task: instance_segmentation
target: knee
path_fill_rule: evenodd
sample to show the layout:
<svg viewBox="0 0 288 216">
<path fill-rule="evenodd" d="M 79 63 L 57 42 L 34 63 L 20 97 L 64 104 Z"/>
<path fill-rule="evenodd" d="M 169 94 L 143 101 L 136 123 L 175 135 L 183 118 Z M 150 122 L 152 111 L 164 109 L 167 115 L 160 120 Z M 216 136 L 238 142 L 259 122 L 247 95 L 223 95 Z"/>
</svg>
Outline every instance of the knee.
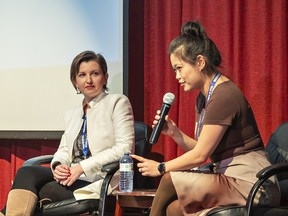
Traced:
<svg viewBox="0 0 288 216">
<path fill-rule="evenodd" d="M 183 212 L 182 211 L 178 200 L 176 200 L 172 202 L 167 206 L 166 212 L 166 216 L 183 216 Z"/>
<path fill-rule="evenodd" d="M 174 187 L 170 173 L 165 173 L 162 177 L 160 181 L 159 187 L 161 186 L 169 188 Z"/>
<path fill-rule="evenodd" d="M 34 166 L 23 166 L 25 167 L 21 167 L 17 170 L 16 177 L 17 178 L 25 178 L 27 176 L 31 176 L 32 172 L 33 172 Z"/>
<path fill-rule="evenodd" d="M 21 167 L 18 169 L 14 179 L 14 186 L 19 186 L 24 185 L 28 183 L 30 184 L 30 183 L 34 181 L 34 179 L 38 179 L 39 177 L 39 172 L 37 171 L 36 166 L 24 166 L 26 167 Z"/>
</svg>

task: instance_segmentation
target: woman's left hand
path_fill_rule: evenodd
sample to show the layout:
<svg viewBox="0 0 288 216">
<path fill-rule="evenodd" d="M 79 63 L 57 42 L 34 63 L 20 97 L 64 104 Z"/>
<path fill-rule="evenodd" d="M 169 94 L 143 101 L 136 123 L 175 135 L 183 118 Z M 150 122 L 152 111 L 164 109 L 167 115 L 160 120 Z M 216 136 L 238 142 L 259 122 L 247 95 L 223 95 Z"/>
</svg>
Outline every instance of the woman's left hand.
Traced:
<svg viewBox="0 0 288 216">
<path fill-rule="evenodd" d="M 137 166 L 139 170 L 139 171 L 143 176 L 147 176 L 156 177 L 161 175 L 161 174 L 158 170 L 158 166 L 160 163 L 156 161 L 147 159 L 137 155 L 132 154 L 132 155 L 130 156 L 140 162 L 136 164 L 138 165 Z"/>
</svg>

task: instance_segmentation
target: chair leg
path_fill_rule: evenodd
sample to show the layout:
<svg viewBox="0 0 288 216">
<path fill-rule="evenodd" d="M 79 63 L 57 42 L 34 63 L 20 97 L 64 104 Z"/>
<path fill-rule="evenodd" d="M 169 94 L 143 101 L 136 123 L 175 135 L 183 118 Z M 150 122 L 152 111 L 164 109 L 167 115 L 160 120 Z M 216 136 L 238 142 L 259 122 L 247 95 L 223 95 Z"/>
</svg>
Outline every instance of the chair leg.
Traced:
<svg viewBox="0 0 288 216">
<path fill-rule="evenodd" d="M 122 216 L 123 214 L 123 210 L 119 203 L 118 202 L 117 200 L 116 203 L 116 204 L 114 216 Z"/>
</svg>

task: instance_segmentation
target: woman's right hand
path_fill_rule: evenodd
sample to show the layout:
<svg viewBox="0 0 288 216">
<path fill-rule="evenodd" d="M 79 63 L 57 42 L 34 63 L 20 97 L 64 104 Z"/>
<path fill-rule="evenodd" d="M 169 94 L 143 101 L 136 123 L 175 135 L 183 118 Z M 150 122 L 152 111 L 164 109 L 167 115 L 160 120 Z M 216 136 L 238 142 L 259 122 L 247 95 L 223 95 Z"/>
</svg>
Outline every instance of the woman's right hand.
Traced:
<svg viewBox="0 0 288 216">
<path fill-rule="evenodd" d="M 66 165 L 62 164 L 58 165 L 57 165 L 53 171 L 54 178 L 56 181 L 56 182 L 60 183 L 64 180 L 65 180 L 71 175 L 70 171 L 70 167 Z"/>
<path fill-rule="evenodd" d="M 174 121 L 167 115 L 165 117 L 165 122 L 163 128 L 161 132 L 164 134 L 172 137 L 173 136 L 175 132 L 178 128 Z M 152 128 L 153 128 L 157 125 L 160 118 L 160 115 L 161 111 L 159 110 L 157 110 L 157 115 L 156 113 L 155 118 L 153 122 Z"/>
</svg>

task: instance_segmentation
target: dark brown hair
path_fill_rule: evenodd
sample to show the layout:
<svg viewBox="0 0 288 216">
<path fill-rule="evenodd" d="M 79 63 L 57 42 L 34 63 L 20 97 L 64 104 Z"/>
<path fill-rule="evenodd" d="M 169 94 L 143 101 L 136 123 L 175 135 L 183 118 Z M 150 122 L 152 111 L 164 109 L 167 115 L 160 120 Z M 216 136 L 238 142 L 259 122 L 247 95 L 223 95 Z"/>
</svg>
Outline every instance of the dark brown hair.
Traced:
<svg viewBox="0 0 288 216">
<path fill-rule="evenodd" d="M 205 58 L 207 64 L 206 68 L 208 71 L 215 70 L 221 63 L 221 56 L 218 49 L 214 43 L 207 35 L 204 29 L 199 22 L 196 21 L 192 22 L 188 22 L 184 23 L 181 29 L 181 35 L 176 38 L 170 43 L 169 50 L 169 56 L 173 53 L 177 55 L 180 58 L 194 65 L 196 62 L 198 55 L 203 55 Z"/>
</svg>

